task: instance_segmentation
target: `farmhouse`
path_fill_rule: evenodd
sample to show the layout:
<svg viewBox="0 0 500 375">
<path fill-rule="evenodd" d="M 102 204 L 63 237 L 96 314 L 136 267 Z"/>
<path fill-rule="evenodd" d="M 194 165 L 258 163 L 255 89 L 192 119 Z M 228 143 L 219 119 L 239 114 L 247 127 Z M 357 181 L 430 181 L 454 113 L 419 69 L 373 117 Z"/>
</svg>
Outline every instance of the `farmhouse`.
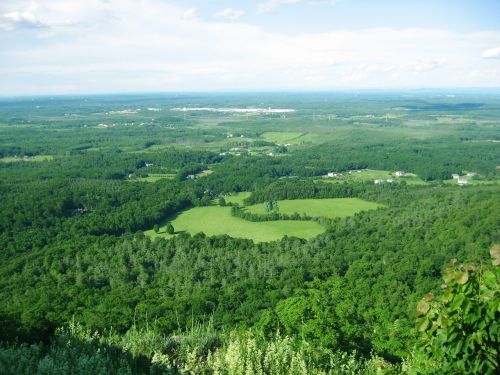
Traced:
<svg viewBox="0 0 500 375">
<path fill-rule="evenodd" d="M 403 171 L 396 171 L 395 173 L 396 177 L 403 177 L 405 176 L 405 172 Z"/>
<path fill-rule="evenodd" d="M 457 181 L 458 185 L 462 185 L 461 186 L 468 184 L 468 180 L 462 177 L 458 178 Z"/>
<path fill-rule="evenodd" d="M 452 174 L 452 178 L 455 180 L 458 180 L 460 177 L 460 175 L 458 174 Z"/>
<path fill-rule="evenodd" d="M 327 177 L 337 177 L 338 175 L 337 173 L 333 172 L 328 172 L 327 175 Z"/>
</svg>

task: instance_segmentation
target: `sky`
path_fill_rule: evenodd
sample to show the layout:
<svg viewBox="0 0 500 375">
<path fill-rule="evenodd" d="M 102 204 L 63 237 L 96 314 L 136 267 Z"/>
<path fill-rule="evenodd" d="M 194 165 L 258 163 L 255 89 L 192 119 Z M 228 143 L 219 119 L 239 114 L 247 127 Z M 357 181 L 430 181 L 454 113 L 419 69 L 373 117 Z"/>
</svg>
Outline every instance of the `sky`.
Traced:
<svg viewBox="0 0 500 375">
<path fill-rule="evenodd" d="M 364 89 L 465 88 L 500 87 L 500 0 L 240 0 L 0 0 L 0 96 L 104 93 L 222 91 L 326 91 Z"/>
</svg>

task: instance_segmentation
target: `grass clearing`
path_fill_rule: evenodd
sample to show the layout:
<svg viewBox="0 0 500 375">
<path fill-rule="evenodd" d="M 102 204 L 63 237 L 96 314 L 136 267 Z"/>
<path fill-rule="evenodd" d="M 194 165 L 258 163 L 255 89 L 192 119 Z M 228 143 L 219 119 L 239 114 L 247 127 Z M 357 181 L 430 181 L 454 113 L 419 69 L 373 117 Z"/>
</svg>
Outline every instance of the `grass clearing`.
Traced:
<svg viewBox="0 0 500 375">
<path fill-rule="evenodd" d="M 205 177 L 213 173 L 213 171 L 209 169 L 205 170 L 203 170 L 203 171 L 196 174 L 196 177 Z"/>
<path fill-rule="evenodd" d="M 367 210 L 376 209 L 383 206 L 377 203 L 365 201 L 358 198 L 333 198 L 331 199 L 309 199 L 287 200 L 282 200 L 278 201 L 279 212 L 281 213 L 290 215 L 295 213 L 304 214 L 314 217 L 326 217 L 330 218 L 350 216 L 358 212 Z M 256 214 L 266 214 L 266 213 L 263 203 L 258 204 L 246 207 L 248 212 Z"/>
<path fill-rule="evenodd" d="M 226 234 L 232 237 L 239 238 L 247 238 L 259 242 L 279 240 L 285 235 L 308 239 L 316 236 L 324 232 L 325 228 L 315 221 L 295 221 L 285 220 L 262 222 L 251 222 L 232 216 L 230 207 L 210 206 L 206 207 L 197 207 L 184 211 L 171 221 L 176 233 L 183 232 L 188 232 L 192 234 L 202 232 L 209 236 Z M 167 233 L 164 225 L 157 234 L 152 230 L 146 231 L 145 235 L 153 238 L 158 236 L 168 238 L 172 236 Z"/>
<path fill-rule="evenodd" d="M 391 171 L 379 170 L 363 169 L 365 170 L 360 170 L 360 172 L 355 172 L 353 171 L 350 175 L 347 171 L 343 174 L 350 177 L 354 180 L 363 180 L 384 179 L 388 179 L 393 177 Z"/>
<path fill-rule="evenodd" d="M 383 170 L 362 169 L 358 171 L 354 170 L 350 173 L 346 171 L 344 172 L 340 172 L 337 177 L 325 177 L 320 181 L 331 183 L 335 183 L 347 181 L 363 181 L 379 179 L 394 179 L 392 172 Z"/>
<path fill-rule="evenodd" d="M 314 143 L 320 143 L 322 142 L 321 138 L 324 138 L 324 136 L 316 133 L 306 133 L 290 141 L 289 143 L 293 144 Z"/>
<path fill-rule="evenodd" d="M 300 137 L 305 133 L 299 132 L 266 132 L 261 135 L 261 138 L 267 141 L 272 142 L 283 144 L 284 143 L 297 143 L 293 140 Z"/>
<path fill-rule="evenodd" d="M 239 193 L 234 193 L 230 195 L 228 195 L 224 197 L 226 202 L 229 203 L 236 203 L 240 205 L 240 206 L 244 206 L 244 199 L 248 198 L 251 194 L 251 192 L 237 192 Z"/>
<path fill-rule="evenodd" d="M 337 177 L 333 177 L 329 178 L 326 177 L 321 180 L 323 182 L 332 183 L 336 183 L 348 181 L 373 181 L 377 179 L 387 180 L 388 179 L 392 179 L 396 183 L 400 183 L 404 181 L 409 185 L 427 185 L 428 183 L 423 180 L 416 175 L 411 173 L 406 173 L 406 175 L 402 177 L 395 176 L 395 172 L 392 172 L 384 170 L 379 170 L 363 169 L 358 171 L 356 170 L 350 172 L 341 172 Z"/>
<path fill-rule="evenodd" d="M 126 181 L 137 182 L 146 182 L 153 183 L 163 179 L 174 179 L 176 176 L 176 174 L 157 174 L 151 173 L 146 177 L 140 177 L 133 179 L 128 180 Z"/>
<path fill-rule="evenodd" d="M 8 163 L 11 162 L 24 162 L 22 161 L 29 162 L 38 162 L 49 161 L 54 159 L 54 155 L 34 155 L 36 156 L 26 157 L 8 157 L 0 158 L 0 162 Z"/>
<path fill-rule="evenodd" d="M 496 185 L 500 183 L 500 179 L 487 179 L 489 180 L 483 179 L 479 179 L 467 178 L 465 179 L 469 182 L 465 185 L 467 186 L 486 185 Z M 447 185 L 455 185 L 459 186 L 456 180 L 452 179 L 447 179 L 449 180 L 443 180 L 443 183 Z"/>
<path fill-rule="evenodd" d="M 427 185 L 429 184 L 425 181 L 417 177 L 402 177 L 397 179 L 394 181 L 400 182 L 404 181 L 409 185 Z"/>
</svg>

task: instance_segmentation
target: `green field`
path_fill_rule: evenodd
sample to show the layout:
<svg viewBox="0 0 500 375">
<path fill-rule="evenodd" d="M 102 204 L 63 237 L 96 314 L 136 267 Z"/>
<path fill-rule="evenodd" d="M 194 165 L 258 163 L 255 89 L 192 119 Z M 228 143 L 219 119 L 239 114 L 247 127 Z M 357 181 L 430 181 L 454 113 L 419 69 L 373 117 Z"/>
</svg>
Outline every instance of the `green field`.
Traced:
<svg viewBox="0 0 500 375">
<path fill-rule="evenodd" d="M 293 140 L 300 137 L 305 133 L 299 132 L 266 132 L 261 135 L 261 138 L 267 141 L 278 143 L 298 143 Z"/>
<path fill-rule="evenodd" d="M 294 139 L 288 143 L 295 144 L 318 143 L 322 143 L 325 139 L 325 134 L 311 133 L 306 133 Z"/>
<path fill-rule="evenodd" d="M 489 180 L 483 179 L 477 179 L 469 178 L 467 179 L 468 183 L 464 186 L 488 185 L 496 185 L 500 183 L 500 179 L 487 179 Z M 448 179 L 450 180 L 443 180 L 443 183 L 447 185 L 458 185 L 457 181 L 453 179 Z"/>
<path fill-rule="evenodd" d="M 349 173 L 348 171 L 342 172 L 336 177 L 324 177 L 321 181 L 329 183 L 334 183 L 350 181 L 372 181 L 378 179 L 384 179 L 382 180 L 392 179 L 396 182 L 400 182 L 405 181 L 409 185 L 427 185 L 427 183 L 420 178 L 414 174 L 408 173 L 403 177 L 399 177 L 395 176 L 395 172 L 385 171 L 387 170 L 381 170 L 364 169 L 360 170 L 354 170 Z"/>
<path fill-rule="evenodd" d="M 347 178 L 350 178 L 354 180 L 367 180 L 382 179 L 386 179 L 393 178 L 393 177 L 390 171 L 380 170 L 364 169 L 359 172 L 355 171 L 352 171 L 349 175 L 349 172 L 343 172 L 343 176 Z"/>
<path fill-rule="evenodd" d="M 205 177 L 213 173 L 213 171 L 209 169 L 205 170 L 204 170 L 201 172 L 196 174 L 197 177 Z"/>
<path fill-rule="evenodd" d="M 151 173 L 146 177 L 139 177 L 134 179 L 130 179 L 126 181 L 137 182 L 149 182 L 153 183 L 162 179 L 173 179 L 177 176 L 174 174 L 157 174 Z"/>
<path fill-rule="evenodd" d="M 236 203 L 240 205 L 240 206 L 244 206 L 244 199 L 248 198 L 251 194 L 251 192 L 240 192 L 238 193 L 234 193 L 230 195 L 228 195 L 224 197 L 226 202 L 229 203 Z"/>
<path fill-rule="evenodd" d="M 334 177 L 325 177 L 320 181 L 331 183 L 335 183 L 349 181 L 368 181 L 378 179 L 395 179 L 394 175 L 389 171 L 381 170 L 363 169 L 358 171 L 354 170 L 349 173 L 348 171 L 340 172 L 338 176 Z"/>
<path fill-rule="evenodd" d="M 232 237 L 239 238 L 246 238 L 251 239 L 257 242 L 263 242 L 277 240 L 281 239 L 284 235 L 293 236 L 301 238 L 312 238 L 324 232 L 325 228 L 315 221 L 294 221 L 286 220 L 263 222 L 251 222 L 232 216 L 230 207 L 208 206 L 210 207 L 196 207 L 183 212 L 172 221 L 176 233 L 183 232 L 188 232 L 192 234 L 202 232 L 209 236 L 226 234 Z M 165 227 L 161 227 L 158 235 L 152 230 L 146 231 L 144 234 L 153 238 L 157 236 L 166 237 L 172 237 L 165 232 Z"/>
<path fill-rule="evenodd" d="M 54 159 L 54 155 L 36 155 L 34 156 L 25 158 L 17 157 L 8 157 L 0 158 L 0 162 L 8 163 L 9 162 L 14 162 L 27 161 L 36 162 L 49 161 Z"/>
<path fill-rule="evenodd" d="M 382 205 L 372 202 L 365 201 L 357 198 L 334 198 L 332 199 L 309 199 L 287 200 L 282 200 L 278 201 L 279 211 L 281 213 L 290 215 L 296 212 L 300 214 L 305 214 L 314 217 L 328 217 L 330 218 L 350 216 L 358 212 L 366 210 L 375 209 L 382 207 Z M 263 204 L 255 204 L 257 205 L 248 206 L 246 211 L 256 214 L 266 214 L 266 212 Z"/>
<path fill-rule="evenodd" d="M 428 183 L 418 177 L 402 177 L 400 178 L 396 178 L 395 181 L 400 182 L 404 181 L 409 185 L 428 185 Z"/>
</svg>

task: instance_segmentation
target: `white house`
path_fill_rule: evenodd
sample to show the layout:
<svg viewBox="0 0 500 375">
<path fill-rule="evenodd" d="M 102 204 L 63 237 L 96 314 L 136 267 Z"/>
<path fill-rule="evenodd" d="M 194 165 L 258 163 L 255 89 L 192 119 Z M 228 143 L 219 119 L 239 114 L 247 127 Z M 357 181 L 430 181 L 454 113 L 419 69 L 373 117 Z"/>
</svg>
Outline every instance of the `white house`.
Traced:
<svg viewBox="0 0 500 375">
<path fill-rule="evenodd" d="M 457 181 L 458 185 L 462 185 L 460 186 L 468 184 L 468 180 L 464 178 L 458 178 Z"/>
<path fill-rule="evenodd" d="M 460 175 L 458 174 L 452 174 L 452 178 L 456 180 L 458 180 L 460 177 Z"/>
<path fill-rule="evenodd" d="M 337 177 L 338 174 L 334 172 L 328 172 L 327 175 L 327 177 Z"/>
<path fill-rule="evenodd" d="M 404 171 L 396 171 L 395 175 L 398 177 L 404 177 L 405 175 Z"/>
</svg>

